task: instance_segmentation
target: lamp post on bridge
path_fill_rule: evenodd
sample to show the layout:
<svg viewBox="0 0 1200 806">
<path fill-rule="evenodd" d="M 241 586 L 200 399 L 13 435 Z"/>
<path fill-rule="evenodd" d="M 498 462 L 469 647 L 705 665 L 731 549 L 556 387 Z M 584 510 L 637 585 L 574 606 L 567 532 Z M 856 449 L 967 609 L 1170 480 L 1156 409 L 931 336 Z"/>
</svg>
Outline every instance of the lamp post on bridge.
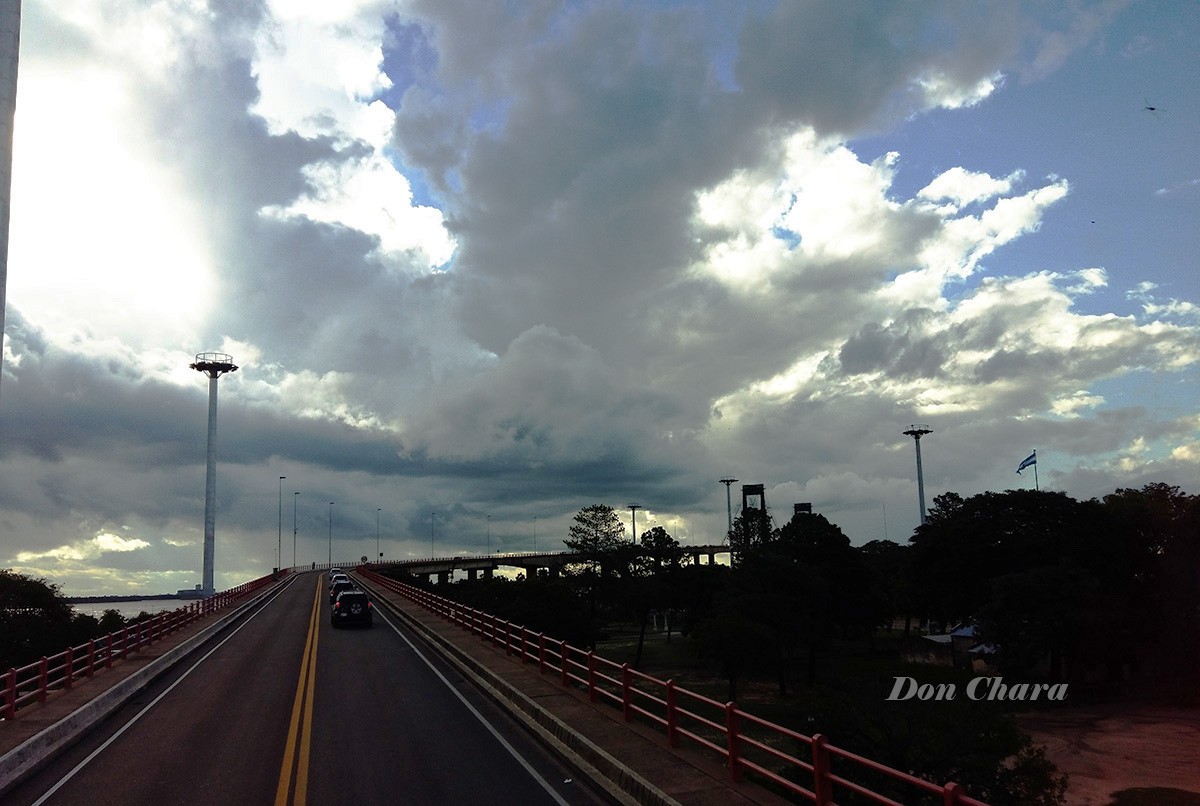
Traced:
<svg viewBox="0 0 1200 806">
<path fill-rule="evenodd" d="M 332 513 L 334 502 L 329 502 L 329 517 L 328 558 L 327 562 L 330 567 L 332 566 Z"/>
<path fill-rule="evenodd" d="M 279 483 L 278 506 L 278 524 L 277 547 L 277 551 L 276 572 L 282 567 L 282 559 L 281 555 L 282 547 L 281 539 L 282 533 L 282 481 L 286 479 L 286 476 L 279 476 Z"/>
<path fill-rule="evenodd" d="M 297 560 L 296 553 L 297 521 L 296 517 L 297 509 L 297 503 L 299 492 L 295 491 L 293 495 L 293 568 L 295 568 Z"/>
</svg>

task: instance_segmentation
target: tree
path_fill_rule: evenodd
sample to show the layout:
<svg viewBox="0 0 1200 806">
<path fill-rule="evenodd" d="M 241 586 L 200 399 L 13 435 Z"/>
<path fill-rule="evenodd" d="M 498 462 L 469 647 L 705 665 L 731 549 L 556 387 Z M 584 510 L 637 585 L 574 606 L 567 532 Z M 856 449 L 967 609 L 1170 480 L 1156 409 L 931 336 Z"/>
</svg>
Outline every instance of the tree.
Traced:
<svg viewBox="0 0 1200 806">
<path fill-rule="evenodd" d="M 868 578 L 867 588 L 878 595 L 884 613 L 888 618 L 903 615 L 905 619 L 904 637 L 908 638 L 910 634 L 912 617 L 916 611 L 916 592 L 912 577 L 911 548 L 888 540 L 872 540 L 857 549 L 866 563 Z"/>
<path fill-rule="evenodd" d="M 656 526 L 642 534 L 640 552 L 631 566 L 633 576 L 631 580 L 630 593 L 639 624 L 639 636 L 634 662 L 634 667 L 640 667 L 644 646 L 647 623 L 651 609 L 660 609 L 669 614 L 675 599 L 675 582 L 683 554 L 679 544 L 662 526 Z M 670 635 L 668 626 L 668 641 Z"/>
<path fill-rule="evenodd" d="M 628 575 L 629 563 L 633 557 L 630 545 L 623 539 L 624 527 L 614 509 L 607 505 L 597 504 L 580 509 L 574 518 L 574 523 L 569 530 L 569 536 L 564 542 L 568 548 L 586 557 L 586 562 L 567 574 L 580 580 L 587 590 L 592 630 L 590 645 L 594 648 L 597 623 L 598 598 L 603 592 L 607 602 L 616 596 L 619 578 Z"/>
<path fill-rule="evenodd" d="M 601 556 L 612 553 L 626 545 L 624 538 L 624 526 L 613 508 L 607 505 L 597 504 L 581 508 L 574 517 L 574 523 L 569 529 L 569 536 L 564 542 L 567 547 L 573 551 L 591 556 Z"/>
<path fill-rule="evenodd" d="M 74 614 L 71 606 L 59 593 L 57 586 L 40 579 L 5 569 L 0 571 L 0 670 L 23 666 L 41 657 L 55 654 L 65 649 L 76 636 L 73 627 Z"/>
<path fill-rule="evenodd" d="M 965 500 L 953 493 L 936 497 L 934 511 L 912 536 L 914 576 L 925 614 L 946 623 L 970 620 L 988 599 L 991 580 L 1034 567 L 1075 562 L 1098 531 L 1103 531 L 1100 507 L 1096 502 L 1079 503 L 1060 492 L 1023 490 L 1010 490 L 1003 493 L 986 492 Z"/>
<path fill-rule="evenodd" d="M 772 523 L 769 513 L 760 509 L 746 509 L 734 519 L 732 530 L 729 535 L 732 564 L 735 568 L 739 564 L 746 553 L 769 542 L 772 538 L 773 532 Z"/>
</svg>

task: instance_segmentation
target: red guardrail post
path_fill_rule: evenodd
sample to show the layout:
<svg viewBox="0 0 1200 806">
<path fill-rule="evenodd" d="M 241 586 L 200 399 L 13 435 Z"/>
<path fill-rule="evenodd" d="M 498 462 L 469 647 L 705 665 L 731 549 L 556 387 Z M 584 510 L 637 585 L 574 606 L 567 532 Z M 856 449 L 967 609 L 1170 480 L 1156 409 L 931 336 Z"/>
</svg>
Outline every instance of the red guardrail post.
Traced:
<svg viewBox="0 0 1200 806">
<path fill-rule="evenodd" d="M 522 664 L 526 663 L 527 653 L 527 648 L 528 644 L 527 639 L 527 629 L 523 624 L 520 629 L 519 638 L 519 658 Z"/>
<path fill-rule="evenodd" d="M 598 699 L 596 684 L 595 660 L 596 656 L 594 650 L 587 653 L 588 662 L 587 666 L 588 672 L 588 684 L 589 700 L 595 703 Z"/>
<path fill-rule="evenodd" d="M 679 747 L 680 743 L 678 732 L 678 697 L 673 679 L 667 681 L 665 694 L 666 706 L 666 726 L 668 743 L 670 747 L 675 748 Z"/>
<path fill-rule="evenodd" d="M 539 673 L 544 674 L 546 670 L 546 638 L 544 632 L 539 634 L 538 649 L 538 659 Z"/>
<path fill-rule="evenodd" d="M 622 692 L 622 708 L 624 720 L 628 722 L 632 720 L 632 687 L 631 682 L 632 676 L 628 662 L 621 664 Z"/>
<path fill-rule="evenodd" d="M 570 683 L 569 659 L 571 646 L 565 641 L 560 641 L 560 661 L 562 685 L 566 688 Z"/>
<path fill-rule="evenodd" d="M 958 806 L 961 802 L 961 796 L 964 794 L 962 789 L 957 783 L 948 783 L 943 788 L 943 802 L 944 806 Z"/>
<path fill-rule="evenodd" d="M 831 772 L 827 738 L 821 734 L 815 734 L 812 738 L 813 789 L 815 796 L 815 803 L 821 806 L 833 803 L 832 792 L 832 783 L 829 778 Z"/>
<path fill-rule="evenodd" d="M 69 647 L 64 651 L 64 685 L 66 689 L 71 689 L 73 685 L 74 671 L 74 652 L 73 648 Z"/>
<path fill-rule="evenodd" d="M 743 773 L 740 763 L 740 746 L 739 721 L 737 711 L 737 706 L 735 702 L 728 702 L 725 707 L 728 765 L 731 781 L 738 784 L 742 779 Z"/>
<path fill-rule="evenodd" d="M 39 660 L 38 673 L 38 677 L 37 700 L 40 704 L 46 702 L 48 682 L 48 658 L 44 656 Z"/>
<path fill-rule="evenodd" d="M 111 633 L 106 636 L 105 668 L 111 668 L 113 653 L 113 634 Z"/>
<path fill-rule="evenodd" d="M 93 677 L 95 665 L 95 640 L 90 638 L 88 642 L 87 657 L 88 657 L 86 673 L 89 678 Z"/>
<path fill-rule="evenodd" d="M 16 706 L 16 672 L 15 668 L 11 668 L 5 675 L 5 698 L 3 710 L 4 718 L 11 719 L 15 716 Z"/>
</svg>

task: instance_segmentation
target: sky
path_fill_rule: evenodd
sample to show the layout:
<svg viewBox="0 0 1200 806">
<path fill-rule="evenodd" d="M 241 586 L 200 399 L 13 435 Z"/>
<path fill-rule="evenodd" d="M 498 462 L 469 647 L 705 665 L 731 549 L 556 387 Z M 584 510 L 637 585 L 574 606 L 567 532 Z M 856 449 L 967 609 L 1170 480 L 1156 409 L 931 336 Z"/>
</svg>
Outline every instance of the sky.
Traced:
<svg viewBox="0 0 1200 806">
<path fill-rule="evenodd" d="M 913 423 L 931 430 L 920 440 L 925 497 L 1040 487 L 1084 500 L 1158 481 L 1200 494 L 1200 58 L 1200 4 L 1149 2 L 644 2 L 531 0 L 520 3 L 239 0 L 23 0 L 15 130 L 0 426 L 0 565 L 55 582 L 66 595 L 172 592 L 201 582 L 209 381 L 188 367 L 199 352 L 227 352 L 240 369 L 219 379 L 215 585 L 224 589 L 294 562 L 412 557 L 559 549 L 579 508 L 607 503 L 640 532 L 660 524 L 685 546 L 720 543 L 727 526 L 725 478 L 763 486 L 776 524 L 807 501 L 858 545 L 880 538 L 905 543 L 920 520 Z M 1036 450 L 1037 466 L 1014 472 Z"/>
</svg>

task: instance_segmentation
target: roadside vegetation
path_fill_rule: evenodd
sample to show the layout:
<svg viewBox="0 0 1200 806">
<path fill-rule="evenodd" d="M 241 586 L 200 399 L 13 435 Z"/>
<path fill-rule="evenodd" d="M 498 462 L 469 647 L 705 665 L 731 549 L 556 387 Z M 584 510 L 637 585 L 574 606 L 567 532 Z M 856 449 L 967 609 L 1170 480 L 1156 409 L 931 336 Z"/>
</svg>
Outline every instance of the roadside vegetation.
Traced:
<svg viewBox="0 0 1200 806">
<path fill-rule="evenodd" d="M 45 656 L 52 656 L 69 647 L 77 646 L 151 617 L 145 612 L 127 619 L 114 609 L 105 610 L 100 618 L 76 612 L 54 584 L 7 569 L 0 569 L 0 673 L 27 665 Z"/>
<path fill-rule="evenodd" d="M 1064 804 L 1066 780 L 1018 728 L 1014 713 L 1021 708 L 1052 707 L 1057 703 L 974 701 L 963 695 L 944 701 L 886 699 L 898 675 L 931 684 L 953 683 L 961 693 L 972 678 L 986 674 L 1021 682 L 1066 683 L 1073 703 L 1151 696 L 1186 703 L 1200 688 L 1200 499 L 1163 483 L 1080 502 L 1056 492 L 1010 491 L 963 498 L 951 492 L 940 496 L 907 545 L 878 540 L 855 548 L 841 529 L 819 514 L 800 513 L 777 528 L 766 515 L 752 510 L 736 521 L 730 536 L 732 566 L 693 565 L 677 542 L 659 526 L 630 541 L 614 509 L 600 504 L 580 509 L 564 544 L 584 559 L 555 577 L 463 581 L 436 592 L 600 654 L 720 701 L 733 700 L 760 715 L 802 733 L 825 733 L 834 744 L 939 783 L 954 779 L 974 796 L 995 804 Z M 942 665 L 914 662 L 931 643 L 920 634 L 948 632 L 957 626 L 974 630 L 970 643 L 988 652 L 945 651 Z"/>
</svg>

